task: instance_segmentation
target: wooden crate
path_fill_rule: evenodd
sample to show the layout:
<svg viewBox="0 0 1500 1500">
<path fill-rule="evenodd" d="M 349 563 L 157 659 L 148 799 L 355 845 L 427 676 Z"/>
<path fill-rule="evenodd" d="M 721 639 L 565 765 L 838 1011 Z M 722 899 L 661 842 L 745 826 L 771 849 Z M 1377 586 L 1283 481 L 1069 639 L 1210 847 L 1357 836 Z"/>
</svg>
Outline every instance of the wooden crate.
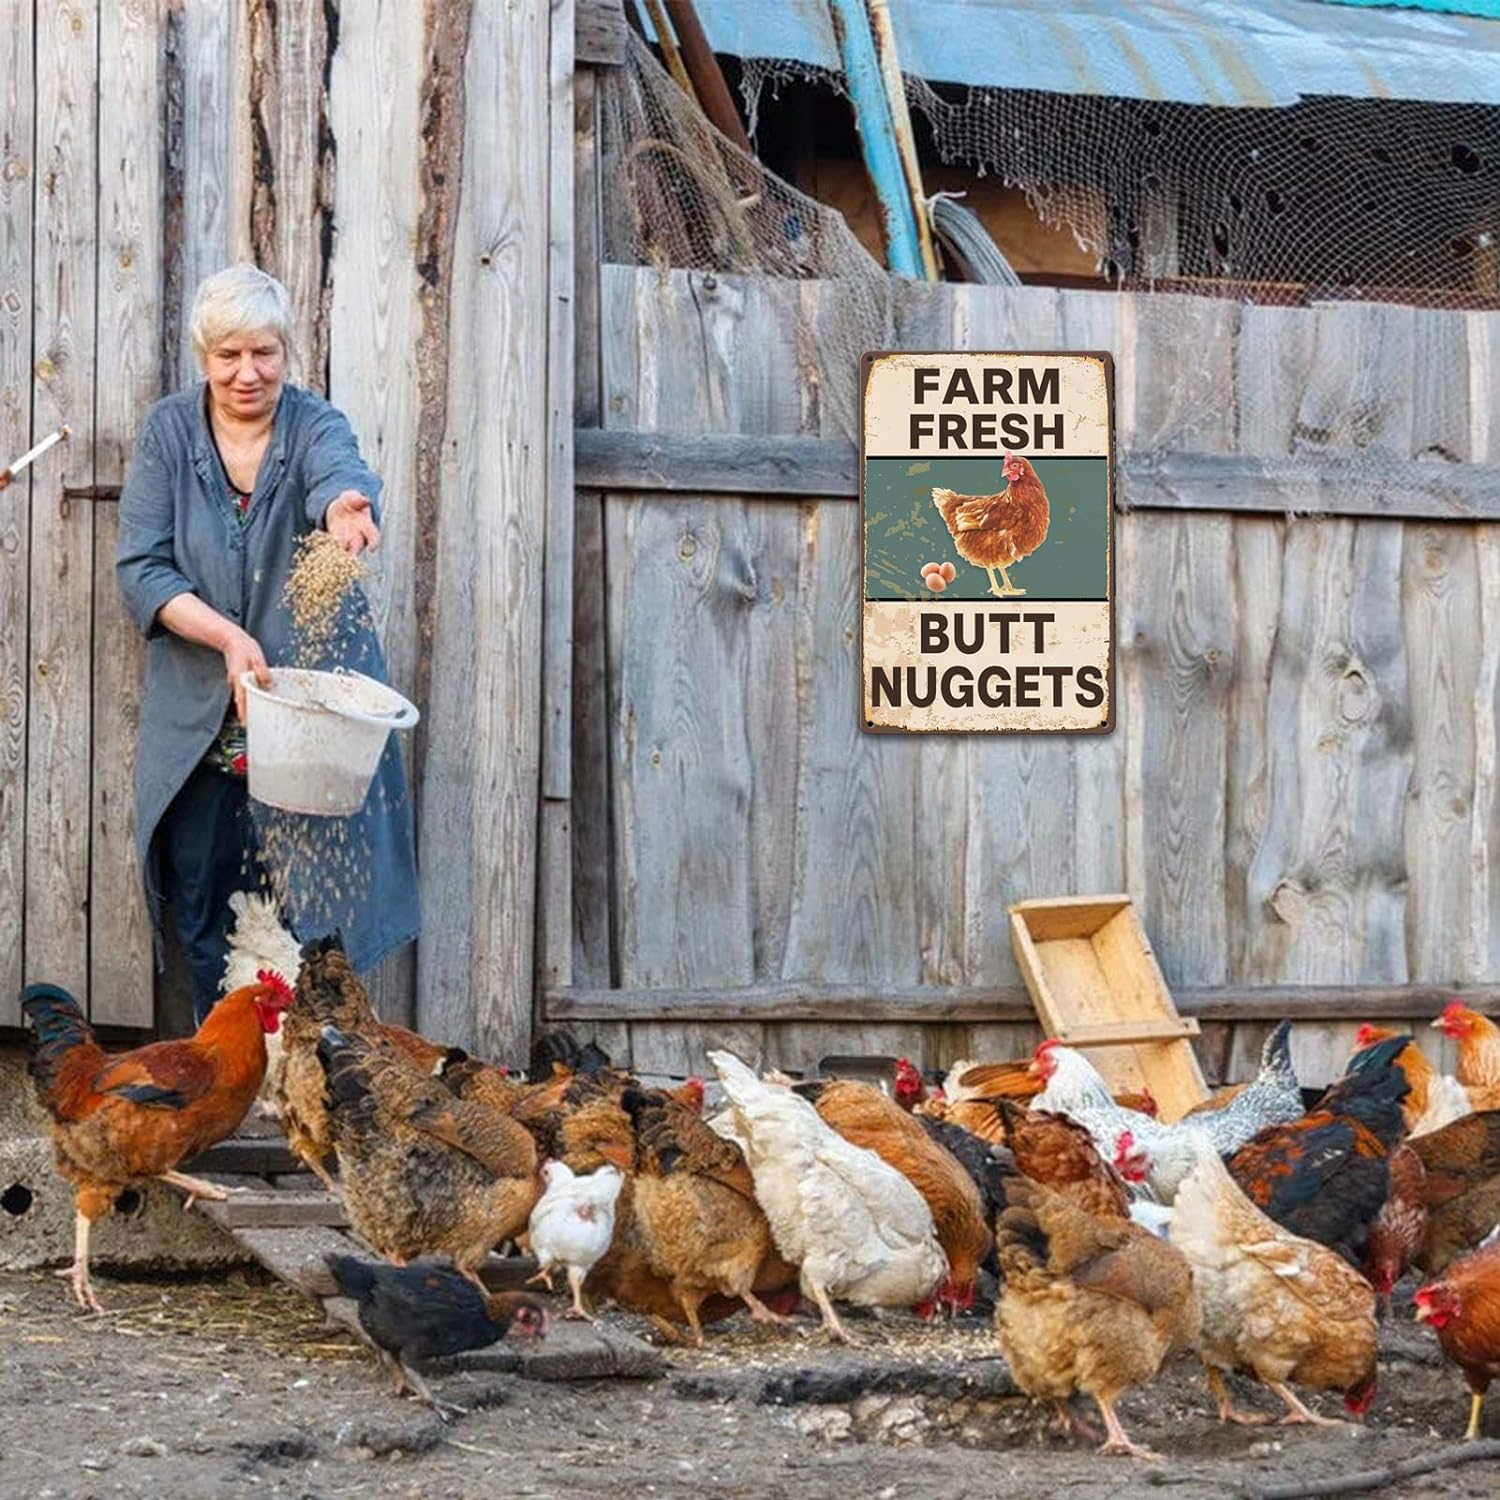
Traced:
<svg viewBox="0 0 1500 1500">
<path fill-rule="evenodd" d="M 1100 895 L 1028 900 L 1010 906 L 1013 951 L 1045 1031 L 1066 1045 L 1079 1048 L 1116 1090 L 1150 1089 L 1165 1120 L 1174 1121 L 1206 1097 L 1206 1088 L 1190 1041 L 1199 1031 L 1197 1020 L 1179 1016 L 1129 895 Z"/>
</svg>

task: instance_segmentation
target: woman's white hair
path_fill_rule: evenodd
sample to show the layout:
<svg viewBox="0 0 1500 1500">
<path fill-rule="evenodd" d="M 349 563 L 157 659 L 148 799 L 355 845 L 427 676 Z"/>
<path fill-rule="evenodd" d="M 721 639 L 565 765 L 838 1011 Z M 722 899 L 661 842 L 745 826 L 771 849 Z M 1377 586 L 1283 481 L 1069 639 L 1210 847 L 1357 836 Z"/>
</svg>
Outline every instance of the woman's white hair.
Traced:
<svg viewBox="0 0 1500 1500">
<path fill-rule="evenodd" d="M 227 337 L 266 330 L 276 333 L 289 357 L 291 350 L 291 302 L 286 288 L 274 277 L 249 263 L 238 263 L 207 277 L 200 285 L 195 296 L 190 319 L 190 336 L 200 367 L 204 367 L 209 351 Z"/>
</svg>

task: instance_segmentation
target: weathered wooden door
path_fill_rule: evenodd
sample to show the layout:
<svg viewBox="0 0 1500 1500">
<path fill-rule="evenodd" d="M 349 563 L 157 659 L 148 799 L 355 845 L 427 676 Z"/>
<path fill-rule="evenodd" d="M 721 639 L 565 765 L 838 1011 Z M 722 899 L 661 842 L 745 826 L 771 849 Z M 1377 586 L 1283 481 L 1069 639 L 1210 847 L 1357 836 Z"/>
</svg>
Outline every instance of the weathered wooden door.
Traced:
<svg viewBox="0 0 1500 1500">
<path fill-rule="evenodd" d="M 0 444 L 7 460 L 59 425 L 69 424 L 73 436 L 0 495 L 0 1025 L 19 1023 L 18 990 L 24 981 L 62 983 L 85 1001 L 92 1019 L 105 1025 L 147 1027 L 153 1020 L 152 948 L 133 850 L 131 771 L 143 649 L 120 604 L 113 580 L 116 504 L 94 499 L 94 488 L 118 485 L 133 431 L 161 387 L 158 30 L 156 7 L 81 0 L 66 7 L 0 0 Z"/>
</svg>

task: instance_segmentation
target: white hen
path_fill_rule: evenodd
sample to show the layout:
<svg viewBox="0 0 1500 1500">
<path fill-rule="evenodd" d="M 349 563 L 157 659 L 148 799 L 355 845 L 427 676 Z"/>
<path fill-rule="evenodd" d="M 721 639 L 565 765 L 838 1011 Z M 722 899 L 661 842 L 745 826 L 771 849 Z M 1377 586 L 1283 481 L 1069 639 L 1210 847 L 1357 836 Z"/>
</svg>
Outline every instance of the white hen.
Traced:
<svg viewBox="0 0 1500 1500">
<path fill-rule="evenodd" d="M 537 1276 L 551 1288 L 551 1272 L 561 1266 L 566 1272 L 573 1300 L 567 1317 L 589 1319 L 590 1315 L 582 1300 L 582 1286 L 590 1271 L 609 1250 L 613 1237 L 617 1202 L 625 1179 L 617 1167 L 606 1165 L 587 1175 L 577 1175 L 562 1160 L 547 1161 L 540 1171 L 545 1187 L 530 1216 L 529 1237 L 540 1268 Z"/>
<path fill-rule="evenodd" d="M 299 944 L 293 935 L 281 924 L 275 902 L 267 896 L 246 891 L 232 893 L 228 903 L 236 919 L 228 937 L 229 946 L 219 992 L 223 995 L 245 986 L 256 984 L 261 971 L 270 971 L 294 988 L 301 963 Z M 279 1027 L 277 1032 L 266 1036 L 267 1066 L 257 1105 L 261 1112 L 274 1118 L 279 1114 L 275 1101 L 279 1098 L 284 1069 L 283 1038 Z"/>
<path fill-rule="evenodd" d="M 850 1144 L 825 1124 L 811 1105 L 784 1087 L 764 1083 L 734 1055 L 721 1051 L 707 1053 L 727 1092 L 734 1131 L 743 1144 L 759 1203 L 767 1217 L 779 1253 L 799 1268 L 802 1293 L 819 1306 L 826 1332 L 843 1342 L 852 1342 L 832 1306 L 833 1298 L 868 1306 L 911 1306 L 926 1299 L 948 1273 L 947 1259 L 936 1239 L 931 1212 L 914 1186 L 873 1152 Z"/>
</svg>

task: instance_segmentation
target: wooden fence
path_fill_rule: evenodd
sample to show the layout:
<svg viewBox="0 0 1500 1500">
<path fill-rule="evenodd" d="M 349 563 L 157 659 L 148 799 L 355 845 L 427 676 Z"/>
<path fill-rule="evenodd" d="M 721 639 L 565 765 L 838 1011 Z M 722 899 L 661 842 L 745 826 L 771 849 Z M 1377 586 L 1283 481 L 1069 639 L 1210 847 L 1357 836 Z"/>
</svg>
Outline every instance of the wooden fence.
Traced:
<svg viewBox="0 0 1500 1500">
<path fill-rule="evenodd" d="M 1118 537 L 1119 727 L 1108 738 L 865 737 L 856 725 L 859 555 L 853 449 L 798 415 L 820 410 L 808 392 L 832 378 L 808 329 L 831 285 L 789 299 L 765 282 L 605 266 L 601 287 L 602 431 L 579 434 L 579 538 L 571 972 L 555 966 L 544 1001 L 549 1018 L 601 1025 L 640 1069 L 702 1067 L 702 1047 L 718 1040 L 796 1066 L 829 1052 L 907 1053 L 933 1063 L 1028 1042 L 1026 1002 L 1010 952 L 1006 904 L 1023 896 L 1131 891 L 1182 1008 L 1205 1017 L 1210 1072 L 1242 1072 L 1264 1028 L 1228 1024 L 1289 1014 L 1335 1023 L 1298 1033 L 1298 1061 L 1314 1079 L 1337 1066 L 1357 1018 L 1430 1016 L 1455 983 L 1500 995 L 1500 815 L 1495 802 L 1496 665 L 1500 639 L 1500 479 L 1493 384 L 1500 315 L 1356 304 L 1290 310 L 1178 297 L 952 287 L 910 289 L 896 312 L 901 347 L 1100 348 L 1115 352 L 1122 484 Z"/>
<path fill-rule="evenodd" d="M 243 255 L 280 274 L 293 292 L 301 379 L 347 410 L 388 489 L 378 605 L 395 676 L 425 712 L 412 756 L 427 932 L 418 950 L 378 979 L 381 1008 L 444 1038 L 513 1060 L 537 1018 L 575 1025 L 645 1071 L 700 1070 L 710 1041 L 802 1067 L 827 1052 L 906 1052 L 929 1063 L 1024 1045 L 1034 1034 L 1008 949 L 1006 903 L 1025 896 L 1126 889 L 1134 895 L 1182 1008 L 1204 1019 L 1209 1073 L 1242 1071 L 1265 1018 L 1299 1016 L 1299 1059 L 1312 1078 L 1334 1067 L 1346 1019 L 1428 1016 L 1455 983 L 1486 1001 L 1500 998 L 1495 751 L 1500 619 L 1499 315 L 1353 304 L 1302 311 L 1148 296 L 914 287 L 897 298 L 896 340 L 914 347 L 1103 347 L 1117 354 L 1120 443 L 1118 730 L 1091 740 L 863 737 L 855 712 L 859 551 L 853 451 L 818 395 L 839 372 L 817 322 L 840 288 L 600 265 L 597 76 L 579 63 L 621 56 L 620 9 L 602 0 L 351 6 L 0 1 L 0 452 L 15 453 L 64 420 L 74 441 L 0 498 L 0 1026 L 12 1023 L 22 977 L 66 982 L 104 1023 L 147 1027 L 153 1018 L 149 946 L 135 881 L 129 788 L 141 656 L 113 590 L 114 493 L 145 407 L 191 375 L 184 310 L 203 273 Z"/>
</svg>

